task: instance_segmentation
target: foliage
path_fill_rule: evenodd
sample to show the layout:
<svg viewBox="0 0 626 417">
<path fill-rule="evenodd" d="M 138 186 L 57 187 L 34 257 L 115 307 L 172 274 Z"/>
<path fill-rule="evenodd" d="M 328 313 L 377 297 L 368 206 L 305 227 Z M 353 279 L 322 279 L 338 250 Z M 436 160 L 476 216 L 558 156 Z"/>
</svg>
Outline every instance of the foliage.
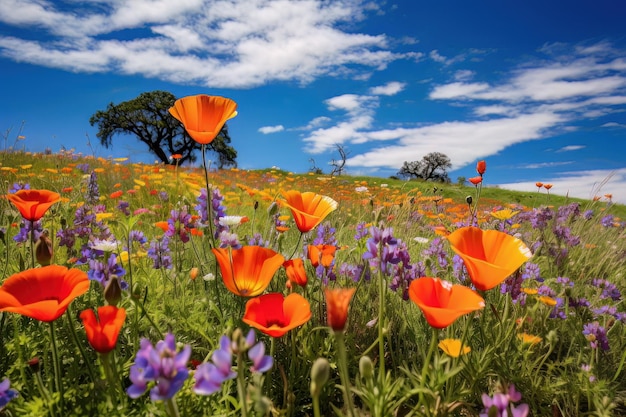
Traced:
<svg viewBox="0 0 626 417">
<path fill-rule="evenodd" d="M 111 146 L 114 135 L 127 134 L 133 135 L 147 146 L 162 163 L 182 164 L 187 161 L 192 162 L 196 160 L 196 151 L 201 150 L 201 145 L 191 139 L 179 122 L 171 116 L 168 110 L 176 102 L 176 97 L 167 91 L 157 91 L 143 93 L 134 99 L 117 104 L 110 103 L 105 110 L 97 111 L 90 119 L 90 125 L 97 125 L 99 130 L 97 136 L 100 140 L 101 144 L 107 148 Z M 223 128 L 214 141 L 207 145 L 207 149 L 217 155 L 217 165 L 219 169 L 236 165 L 237 150 L 230 146 L 231 141 L 226 124 Z M 181 155 L 180 159 L 174 160 L 171 155 Z"/>
<path fill-rule="evenodd" d="M 438 152 L 433 152 L 424 156 L 421 161 L 414 161 L 410 162 L 406 161 L 398 172 L 398 176 L 406 178 L 414 178 L 429 181 L 443 182 L 446 183 L 450 181 L 446 170 L 452 167 L 450 159 L 445 154 Z"/>
<path fill-rule="evenodd" d="M 443 235 L 471 222 L 466 199 L 477 187 L 424 182 L 348 176 L 296 175 L 274 170 L 253 171 L 223 170 L 209 173 L 212 209 L 224 219 L 234 214 L 225 236 L 223 225 L 196 208 L 207 202 L 203 171 L 175 166 L 158 166 L 83 157 L 69 153 L 46 156 L 16 152 L 0 155 L 1 173 L 7 191 L 26 185 L 61 193 L 61 201 L 51 207 L 40 224 L 27 226 L 8 200 L 0 198 L 0 283 L 17 272 L 32 267 L 32 246 L 23 231 L 30 227 L 48 229 L 54 248 L 53 262 L 90 273 L 95 263 L 114 256 L 117 274 L 128 284 L 118 305 L 126 309 L 126 320 L 109 360 L 111 379 L 107 378 L 106 360 L 90 347 L 78 313 L 104 305 L 106 293 L 97 281 L 55 323 L 55 341 L 61 361 L 62 393 L 55 388 L 55 371 L 49 325 L 17 314 L 0 312 L 0 381 L 7 377 L 18 394 L 1 413 L 11 416 L 72 415 L 164 416 L 173 412 L 164 401 L 152 401 L 147 393 L 134 400 L 128 397 L 129 375 L 144 337 L 154 346 L 170 332 L 176 335 L 177 353 L 190 345 L 189 377 L 173 399 L 180 415 L 242 415 L 246 408 L 249 415 L 314 415 L 310 371 L 318 358 L 327 358 L 330 370 L 315 389 L 320 415 L 347 415 L 345 392 L 357 415 L 475 416 L 484 411 L 484 395 L 490 398 L 516 388 L 533 416 L 626 415 L 626 330 L 623 294 L 626 289 L 624 241 L 626 208 L 603 198 L 593 201 L 572 199 L 544 192 L 520 193 L 484 186 L 476 209 L 476 222 L 483 230 L 496 230 L 519 237 L 533 251 L 533 257 L 500 286 L 482 293 L 486 307 L 477 313 L 466 315 L 442 330 L 432 330 L 418 307 L 404 296 L 404 282 L 396 275 L 385 275 L 362 255 L 372 251 L 373 226 L 388 231 L 385 254 L 409 254 L 411 267 L 403 272 L 439 277 L 458 285 L 468 285 L 467 273 Z M 244 246 L 253 241 L 287 256 L 303 257 L 309 282 L 304 289 L 289 282 L 284 270 L 277 271 L 266 292 L 299 293 L 310 302 L 311 320 L 277 339 L 256 332 L 273 358 L 274 367 L 265 373 L 251 371 L 262 357 L 242 336 L 250 329 L 242 322 L 247 300 L 227 291 L 211 249 L 235 238 Z M 287 207 L 275 204 L 276 196 L 293 189 L 330 195 L 340 205 L 316 228 L 301 236 Z M 324 288 L 355 287 L 342 342 L 328 329 Z M 219 363 L 217 351 L 231 351 L 234 379 L 224 379 L 216 392 L 206 397 L 195 393 L 197 366 Z M 314 268 L 306 256 L 305 245 L 329 244 L 338 247 L 330 268 Z M 111 252 L 81 260 L 83 246 L 106 235 L 120 244 Z M 445 339 L 459 339 L 472 351 L 456 357 L 445 353 L 437 344 Z M 348 378 L 340 377 L 340 344 L 346 345 L 345 368 Z M 222 344 L 223 336 L 239 341 L 240 350 Z M 168 250 L 154 256 L 166 238 Z M 71 245 L 66 240 L 70 233 L 77 238 Z M 403 264 L 389 262 L 390 271 Z"/>
</svg>

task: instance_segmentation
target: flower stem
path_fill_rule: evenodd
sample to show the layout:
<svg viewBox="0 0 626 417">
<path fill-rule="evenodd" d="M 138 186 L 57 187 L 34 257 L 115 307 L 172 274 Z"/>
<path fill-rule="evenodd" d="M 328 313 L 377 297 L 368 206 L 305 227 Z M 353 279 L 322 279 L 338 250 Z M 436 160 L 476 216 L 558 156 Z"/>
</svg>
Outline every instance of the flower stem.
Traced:
<svg viewBox="0 0 626 417">
<path fill-rule="evenodd" d="M 61 372 L 61 366 L 60 361 L 57 350 L 57 346 L 55 330 L 54 321 L 51 321 L 49 326 L 51 343 L 51 348 L 54 371 L 54 379 L 55 387 L 56 391 L 60 394 L 60 407 L 62 411 L 64 407 L 64 389 Z"/>
<path fill-rule="evenodd" d="M 72 315 L 70 312 L 70 307 L 66 310 L 66 314 L 68 321 L 69 327 L 74 341 L 78 348 L 80 352 L 81 356 L 87 367 L 88 372 L 92 381 L 95 385 L 96 380 L 95 373 L 92 367 L 91 361 L 88 359 L 82 343 L 81 344 L 79 340 L 72 322 Z"/>
<path fill-rule="evenodd" d="M 247 417 L 247 396 L 245 379 L 244 370 L 244 361 L 242 352 L 237 352 L 237 385 L 239 396 L 241 408 L 241 417 Z"/>
<path fill-rule="evenodd" d="M 175 399 L 173 397 L 164 401 L 164 403 L 167 414 L 171 417 L 179 417 L 180 415 Z"/>
<path fill-rule="evenodd" d="M 386 288 L 384 276 L 379 267 L 379 303 L 378 326 L 379 357 L 379 376 L 381 388 L 385 380 L 385 358 L 384 335 L 385 309 Z M 382 254 L 382 248 L 380 252 Z"/>
<path fill-rule="evenodd" d="M 351 394 L 350 381 L 348 368 L 346 351 L 343 332 L 339 331 L 335 331 L 334 333 L 337 344 L 337 348 L 338 364 L 341 382 L 343 386 L 344 403 L 348 411 L 348 415 L 351 417 L 356 417 L 354 406 L 351 399 Z"/>
<path fill-rule="evenodd" d="M 424 406 L 423 401 L 424 395 L 423 393 L 426 382 L 426 378 L 429 368 L 430 362 L 437 345 L 438 339 L 438 330 L 432 327 L 431 343 L 423 364 L 421 375 L 420 386 L 419 403 Z"/>
<path fill-rule="evenodd" d="M 118 382 L 113 375 L 112 369 L 112 365 L 110 359 L 111 352 L 107 353 L 104 353 L 100 355 L 104 370 L 108 388 L 110 400 L 114 409 L 117 409 L 118 403 L 118 397 L 117 392 L 118 388 Z"/>
</svg>

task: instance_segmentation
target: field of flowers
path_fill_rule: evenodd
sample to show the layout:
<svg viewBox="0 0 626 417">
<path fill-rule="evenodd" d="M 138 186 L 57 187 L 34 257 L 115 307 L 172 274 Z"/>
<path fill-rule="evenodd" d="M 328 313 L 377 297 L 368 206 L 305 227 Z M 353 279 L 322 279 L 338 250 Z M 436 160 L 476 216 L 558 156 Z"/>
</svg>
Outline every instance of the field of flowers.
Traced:
<svg viewBox="0 0 626 417">
<path fill-rule="evenodd" d="M 626 283 L 625 207 L 612 204 L 609 195 L 587 203 L 549 196 L 549 187 L 538 186 L 533 207 L 480 197 L 489 175 L 485 161 L 477 163 L 477 175 L 468 187 L 436 186 L 429 183 L 292 174 L 280 171 L 215 171 L 84 157 L 67 152 L 49 155 L 7 151 L 0 153 L 0 254 L 0 415 L 13 416 L 483 416 L 626 416 L 626 309 L 622 301 Z"/>
</svg>

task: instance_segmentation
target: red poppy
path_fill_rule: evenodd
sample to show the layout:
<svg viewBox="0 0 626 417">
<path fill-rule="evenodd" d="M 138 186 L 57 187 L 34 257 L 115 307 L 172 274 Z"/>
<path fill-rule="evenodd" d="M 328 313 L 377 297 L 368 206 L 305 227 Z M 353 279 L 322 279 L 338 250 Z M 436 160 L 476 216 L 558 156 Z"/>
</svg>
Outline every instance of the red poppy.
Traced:
<svg viewBox="0 0 626 417">
<path fill-rule="evenodd" d="M 70 269 L 55 264 L 43 267 L 29 269 L 10 276 L 0 288 L 0 311 L 13 312 L 45 322 L 52 322 L 62 315 L 73 300 L 89 290 L 89 281 L 86 273 L 77 269 Z"/>
<path fill-rule="evenodd" d="M 15 207 L 19 210 L 23 218 L 32 222 L 39 220 L 47 211 L 52 205 L 60 201 L 60 194 L 47 190 L 38 190 L 32 189 L 30 190 L 20 190 L 13 194 L 6 195 L 7 199 L 12 202 Z"/>
<path fill-rule="evenodd" d="M 297 226 L 301 233 L 305 233 L 311 230 L 321 223 L 328 215 L 337 208 L 338 204 L 336 201 L 329 197 L 311 192 L 306 192 L 302 193 L 296 190 L 293 190 L 282 193 L 285 199 L 280 202 L 290 208 L 292 215 Z"/>
<path fill-rule="evenodd" d="M 275 337 L 281 337 L 290 330 L 295 328 L 307 322 L 311 316 L 310 305 L 308 301 L 298 293 L 292 293 L 285 297 L 279 293 L 270 293 L 249 300 L 246 304 L 246 310 L 242 320 L 249 325 L 270 336 Z"/>
<path fill-rule="evenodd" d="M 476 177 L 472 177 L 468 179 L 468 181 L 475 185 L 477 185 L 481 183 L 483 179 L 482 176 L 478 176 Z"/>
<path fill-rule="evenodd" d="M 212 249 L 212 250 L 220 267 L 222 278 L 227 289 L 237 295 L 248 297 L 253 297 L 259 295 L 266 289 L 277 270 L 278 270 L 285 260 L 283 256 L 268 248 L 264 248 L 259 246 L 245 246 L 239 249 L 217 248 Z"/>
<path fill-rule="evenodd" d="M 223 97 L 200 94 L 186 97 L 176 100 L 174 106 L 169 109 L 170 114 L 182 123 L 189 136 L 195 141 L 205 145 L 211 143 L 220 132 L 227 120 L 231 119 L 237 115 L 237 104 L 233 100 Z"/>
<path fill-rule="evenodd" d="M 476 288 L 483 291 L 488 290 L 498 285 L 513 273 L 532 256 L 531 251 L 521 240 L 506 233 L 495 230 L 485 230 L 475 227 L 464 227 L 458 229 L 447 237 L 453 251 L 462 258 L 472 281 Z"/>
<path fill-rule="evenodd" d="M 341 288 L 331 289 L 327 288 L 324 290 L 327 307 L 327 317 L 328 325 L 335 331 L 343 331 L 346 326 L 349 305 L 356 288 Z"/>
<path fill-rule="evenodd" d="M 89 343 L 96 351 L 102 354 L 106 354 L 114 349 L 116 345 L 120 330 L 124 323 L 126 312 L 124 308 L 118 308 L 112 305 L 98 307 L 98 316 L 97 318 L 93 310 L 89 309 L 81 312 L 80 317 L 83 323 Z"/>
<path fill-rule="evenodd" d="M 303 260 L 300 258 L 293 258 L 295 259 L 288 260 L 283 263 L 283 267 L 285 268 L 286 274 L 289 281 L 303 287 L 307 285 L 308 280 L 305 269 Z"/>
<path fill-rule="evenodd" d="M 539 189 L 540 188 L 544 185 L 543 184 L 542 182 L 536 182 L 535 186 L 536 185 Z"/>
<path fill-rule="evenodd" d="M 435 328 L 441 329 L 449 326 L 462 315 L 484 308 L 485 304 L 483 298 L 474 291 L 469 288 L 462 285 L 456 285 L 438 278 L 422 277 L 412 281 L 409 287 L 409 297 L 422 311 L 429 325 Z"/>
<path fill-rule="evenodd" d="M 320 264 L 326 268 L 330 267 L 334 259 L 335 254 L 337 247 L 333 245 L 307 245 L 307 251 L 308 259 L 310 260 L 313 267 L 317 268 Z"/>
<path fill-rule="evenodd" d="M 481 176 L 485 173 L 486 169 L 486 162 L 483 160 L 477 162 L 476 169 L 477 173 Z"/>
<path fill-rule="evenodd" d="M 551 184 L 543 184 L 543 187 L 547 190 L 551 189 L 553 185 Z"/>
</svg>

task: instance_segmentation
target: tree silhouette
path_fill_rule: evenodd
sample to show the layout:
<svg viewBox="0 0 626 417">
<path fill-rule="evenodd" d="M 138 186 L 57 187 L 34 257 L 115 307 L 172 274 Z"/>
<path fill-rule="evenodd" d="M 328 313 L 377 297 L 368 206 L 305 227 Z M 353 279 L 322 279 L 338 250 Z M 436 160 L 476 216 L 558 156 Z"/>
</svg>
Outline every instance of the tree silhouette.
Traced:
<svg viewBox="0 0 626 417">
<path fill-rule="evenodd" d="M 90 124 L 99 128 L 97 135 L 105 149 L 111 147 L 113 136 L 120 134 L 131 134 L 147 145 L 151 152 L 163 163 L 175 163 L 170 157 L 175 154 L 181 154 L 178 164 L 197 161 L 196 151 L 201 149 L 201 145 L 191 139 L 180 122 L 170 115 L 168 109 L 174 105 L 176 97 L 169 92 L 157 90 L 143 93 L 134 99 L 117 104 L 110 103 L 104 111 L 97 111 L 90 119 Z M 226 123 L 218 136 L 205 148 L 217 154 L 217 167 L 221 169 L 230 166 L 236 167 L 236 150 L 229 145 L 231 141 Z"/>
<path fill-rule="evenodd" d="M 445 154 L 437 152 L 427 154 L 421 161 L 405 162 L 398 172 L 399 176 L 407 178 L 414 178 L 442 182 L 448 182 L 450 181 L 446 170 L 452 167 L 450 159 Z"/>
</svg>

